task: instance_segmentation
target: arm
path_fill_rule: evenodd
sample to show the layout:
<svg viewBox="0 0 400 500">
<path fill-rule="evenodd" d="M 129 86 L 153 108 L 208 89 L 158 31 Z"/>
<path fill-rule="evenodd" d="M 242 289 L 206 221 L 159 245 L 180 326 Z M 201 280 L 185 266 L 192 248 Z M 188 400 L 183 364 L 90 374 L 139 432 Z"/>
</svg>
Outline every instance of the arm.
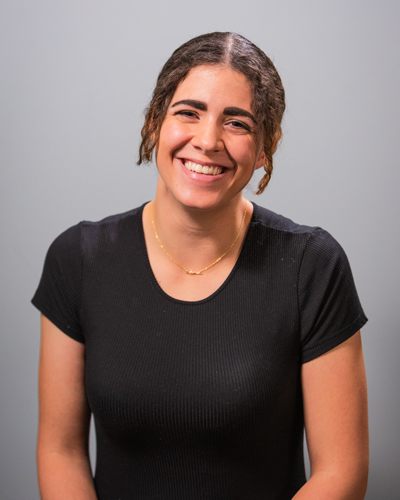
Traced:
<svg viewBox="0 0 400 500">
<path fill-rule="evenodd" d="M 39 371 L 39 424 L 37 454 L 39 489 L 42 500 L 97 500 L 92 477 L 88 452 L 88 437 L 90 418 L 90 412 L 86 397 L 84 381 L 85 354 L 85 346 L 67 336 L 45 317 L 42 315 L 42 334 Z"/>
<path fill-rule="evenodd" d="M 368 473 L 368 427 L 366 382 L 360 332 L 330 351 L 303 365 L 302 374 L 305 426 L 311 465 L 311 478 L 292 499 L 294 500 L 361 500 L 365 497 Z"/>
</svg>

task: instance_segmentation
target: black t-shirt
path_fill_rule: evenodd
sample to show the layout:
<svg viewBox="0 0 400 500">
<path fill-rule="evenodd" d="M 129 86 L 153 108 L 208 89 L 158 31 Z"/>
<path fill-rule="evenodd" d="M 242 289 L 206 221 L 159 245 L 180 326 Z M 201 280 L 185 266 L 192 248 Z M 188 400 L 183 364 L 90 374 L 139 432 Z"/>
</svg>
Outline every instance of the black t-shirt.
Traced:
<svg viewBox="0 0 400 500">
<path fill-rule="evenodd" d="M 348 261 L 340 245 L 323 229 L 301 226 L 254 204 L 254 213 L 239 259 L 225 282 L 208 298 L 193 303 L 174 299 L 161 290 L 152 272 L 146 250 L 142 224 L 143 207 L 96 222 L 82 222 L 61 234 L 49 248 L 39 288 L 31 302 L 59 328 L 76 341 L 85 343 L 87 396 L 95 421 L 97 444 L 95 484 L 99 500 L 218 500 L 289 500 L 305 482 L 303 455 L 303 414 L 300 374 L 301 365 L 345 341 L 363 326 L 366 319 L 358 299 Z"/>
</svg>

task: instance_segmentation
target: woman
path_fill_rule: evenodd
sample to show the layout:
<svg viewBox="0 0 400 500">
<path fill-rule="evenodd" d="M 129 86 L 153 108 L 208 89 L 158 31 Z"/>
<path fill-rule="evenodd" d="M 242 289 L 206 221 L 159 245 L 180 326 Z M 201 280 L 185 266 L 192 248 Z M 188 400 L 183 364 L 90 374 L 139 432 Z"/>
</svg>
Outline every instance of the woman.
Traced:
<svg viewBox="0 0 400 500">
<path fill-rule="evenodd" d="M 84 222 L 67 230 L 50 246 L 41 282 L 32 302 L 42 311 L 42 337 L 40 367 L 40 417 L 38 443 L 39 482 L 42 499 L 237 499 L 354 500 L 364 498 L 367 483 L 368 451 L 366 387 L 359 330 L 366 320 L 358 299 L 347 260 L 338 243 L 324 230 L 300 225 L 246 201 L 241 193 L 258 168 L 266 169 L 257 193 L 264 191 L 272 172 L 272 158 L 280 138 L 285 94 L 277 71 L 264 53 L 245 38 L 233 33 L 212 33 L 192 39 L 175 51 L 159 75 L 142 132 L 139 162 L 151 160 L 154 149 L 159 175 L 155 200 L 137 209 L 94 223 Z M 97 439 L 96 475 L 93 481 L 88 456 L 88 430 L 91 411 L 94 415 Z M 303 430 L 305 425 L 311 463 L 311 478 L 306 483 L 303 460 Z"/>
</svg>

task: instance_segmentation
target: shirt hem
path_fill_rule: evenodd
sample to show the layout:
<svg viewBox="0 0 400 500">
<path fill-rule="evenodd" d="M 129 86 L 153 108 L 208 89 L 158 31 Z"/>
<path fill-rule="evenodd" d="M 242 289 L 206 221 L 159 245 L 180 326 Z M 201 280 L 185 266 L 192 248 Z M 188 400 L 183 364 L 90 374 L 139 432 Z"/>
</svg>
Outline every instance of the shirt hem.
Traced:
<svg viewBox="0 0 400 500">
<path fill-rule="evenodd" d="M 358 318 L 345 328 L 339 332 L 334 336 L 324 341 L 323 343 L 313 347 L 304 352 L 301 361 L 303 363 L 310 361 L 336 347 L 348 339 L 360 330 L 361 327 L 368 321 L 367 317 L 362 313 Z"/>
<path fill-rule="evenodd" d="M 61 320 L 56 316 L 48 309 L 41 302 L 34 297 L 31 301 L 32 304 L 46 317 L 58 328 L 65 334 L 74 340 L 85 344 L 85 340 L 82 334 L 74 329 L 70 326 Z"/>
</svg>

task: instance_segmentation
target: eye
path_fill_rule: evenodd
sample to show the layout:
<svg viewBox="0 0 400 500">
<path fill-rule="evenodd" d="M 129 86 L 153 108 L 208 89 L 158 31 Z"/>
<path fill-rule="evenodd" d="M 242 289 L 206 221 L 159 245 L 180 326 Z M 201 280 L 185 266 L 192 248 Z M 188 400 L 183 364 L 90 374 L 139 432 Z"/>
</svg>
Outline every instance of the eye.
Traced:
<svg viewBox="0 0 400 500">
<path fill-rule="evenodd" d="M 194 111 L 186 110 L 180 110 L 175 113 L 175 116 L 178 115 L 185 117 L 192 118 L 196 118 L 197 116 L 197 115 Z"/>
<path fill-rule="evenodd" d="M 236 120 L 232 120 L 234 121 L 230 121 L 229 124 L 230 125 L 235 129 L 241 129 L 245 130 L 250 131 L 250 126 L 243 122 Z"/>
</svg>

